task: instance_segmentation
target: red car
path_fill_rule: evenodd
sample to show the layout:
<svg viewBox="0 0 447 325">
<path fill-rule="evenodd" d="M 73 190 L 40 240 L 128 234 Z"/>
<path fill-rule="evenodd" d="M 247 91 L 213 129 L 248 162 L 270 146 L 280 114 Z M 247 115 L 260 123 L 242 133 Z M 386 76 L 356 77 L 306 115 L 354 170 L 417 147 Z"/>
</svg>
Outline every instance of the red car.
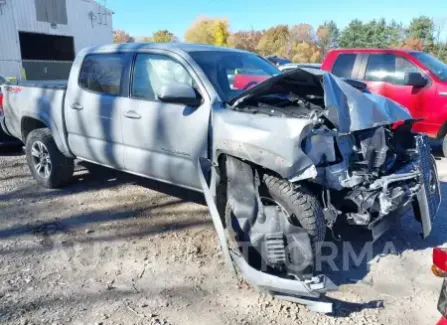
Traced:
<svg viewBox="0 0 447 325">
<path fill-rule="evenodd" d="M 437 324 L 438 325 L 447 325 L 447 265 L 447 248 L 433 248 L 433 263 L 432 270 L 435 275 L 439 277 L 443 277 L 444 279 L 438 303 L 438 310 L 443 316 Z"/>
<path fill-rule="evenodd" d="M 395 49 L 337 49 L 329 52 L 322 63 L 322 69 L 330 72 L 339 77 L 359 79 L 365 82 L 371 92 L 379 94 L 394 100 L 407 108 L 415 119 L 422 119 L 413 126 L 415 131 L 428 134 L 431 138 L 443 139 L 443 152 L 447 157 L 447 65 L 427 53 L 418 51 Z"/>
</svg>

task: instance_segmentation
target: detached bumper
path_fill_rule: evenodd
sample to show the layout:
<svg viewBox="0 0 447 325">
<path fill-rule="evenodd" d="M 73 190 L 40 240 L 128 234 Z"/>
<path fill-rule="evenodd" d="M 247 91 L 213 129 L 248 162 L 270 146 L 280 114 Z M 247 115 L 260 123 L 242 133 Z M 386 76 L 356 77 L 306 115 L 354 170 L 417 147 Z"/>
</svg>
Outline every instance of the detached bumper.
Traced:
<svg viewBox="0 0 447 325">
<path fill-rule="evenodd" d="M 436 216 L 440 206 L 441 200 L 441 192 L 435 160 L 431 153 L 431 150 L 427 140 L 426 136 L 419 136 L 416 138 L 417 144 L 417 148 L 419 152 L 420 156 L 419 168 L 423 185 L 414 202 L 413 201 L 413 206 L 415 214 L 422 224 L 424 238 L 430 234 L 432 227 L 432 223 Z"/>
<path fill-rule="evenodd" d="M 328 313 L 332 312 L 332 302 L 316 301 L 323 294 L 330 291 L 338 290 L 338 288 L 329 278 L 324 275 L 316 276 L 309 280 L 289 279 L 284 278 L 260 271 L 250 266 L 237 249 L 233 249 L 229 247 L 224 226 L 216 205 L 215 199 L 208 183 L 206 175 L 210 175 L 210 171 L 212 167 L 212 162 L 204 158 L 200 158 L 198 166 L 198 172 L 205 199 L 209 208 L 210 214 L 217 233 L 218 237 L 224 256 L 228 263 L 230 269 L 234 271 L 234 265 L 240 271 L 249 284 L 266 291 L 278 298 L 306 305 L 311 310 L 317 312 Z"/>
</svg>

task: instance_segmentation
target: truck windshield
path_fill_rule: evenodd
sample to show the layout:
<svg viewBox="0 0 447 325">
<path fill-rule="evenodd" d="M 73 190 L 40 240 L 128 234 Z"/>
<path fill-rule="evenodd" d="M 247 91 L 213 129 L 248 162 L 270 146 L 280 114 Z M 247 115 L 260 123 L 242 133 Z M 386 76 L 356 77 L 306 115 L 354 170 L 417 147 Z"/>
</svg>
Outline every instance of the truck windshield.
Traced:
<svg viewBox="0 0 447 325">
<path fill-rule="evenodd" d="M 280 71 L 264 59 L 254 54 L 248 53 L 228 51 L 198 51 L 189 53 L 191 56 L 201 68 L 207 76 L 210 81 L 216 89 L 222 99 L 227 102 L 242 92 L 271 77 L 280 74 Z"/>
<path fill-rule="evenodd" d="M 441 80 L 443 81 L 447 81 L 447 64 L 446 64 L 432 56 L 426 53 L 422 52 L 413 52 L 415 53 L 411 53 L 411 55 L 421 62 L 421 63 L 433 73 Z"/>
</svg>

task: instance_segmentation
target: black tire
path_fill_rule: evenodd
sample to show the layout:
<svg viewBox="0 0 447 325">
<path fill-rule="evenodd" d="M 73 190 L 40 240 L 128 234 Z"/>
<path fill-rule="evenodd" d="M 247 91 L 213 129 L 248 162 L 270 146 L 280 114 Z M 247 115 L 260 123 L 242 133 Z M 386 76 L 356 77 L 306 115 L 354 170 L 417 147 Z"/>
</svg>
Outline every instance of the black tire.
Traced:
<svg viewBox="0 0 447 325">
<path fill-rule="evenodd" d="M 447 158 L 447 135 L 446 136 L 445 135 L 443 139 L 442 146 L 443 156 Z"/>
<path fill-rule="evenodd" d="M 72 178 L 74 170 L 74 160 L 66 157 L 59 151 L 53 138 L 50 130 L 46 128 L 40 128 L 42 129 L 37 129 L 30 132 L 26 139 L 26 144 L 25 148 L 28 165 L 35 180 L 41 185 L 47 188 L 59 188 L 69 183 Z M 43 144 L 48 154 L 51 167 L 48 172 L 48 176 L 42 176 L 36 168 L 35 163 L 35 157 L 32 153 L 32 148 L 40 142 Z"/>
<path fill-rule="evenodd" d="M 296 225 L 300 226 L 306 230 L 309 235 L 314 251 L 314 255 L 318 255 L 320 252 L 321 245 L 325 238 L 326 230 L 326 224 L 322 208 L 320 203 L 314 194 L 303 185 L 295 185 L 293 188 L 290 183 L 286 180 L 270 174 L 264 174 L 263 181 L 269 196 L 286 210 L 292 217 L 292 222 Z"/>
</svg>

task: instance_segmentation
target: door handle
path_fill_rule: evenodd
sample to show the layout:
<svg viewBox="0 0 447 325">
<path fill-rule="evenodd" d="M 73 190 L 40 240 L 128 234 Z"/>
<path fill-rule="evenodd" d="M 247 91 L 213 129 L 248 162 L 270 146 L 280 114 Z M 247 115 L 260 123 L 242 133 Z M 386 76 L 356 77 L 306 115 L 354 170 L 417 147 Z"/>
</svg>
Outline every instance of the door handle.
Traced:
<svg viewBox="0 0 447 325">
<path fill-rule="evenodd" d="M 447 92 L 439 92 L 439 95 L 445 97 L 447 97 Z"/>
<path fill-rule="evenodd" d="M 83 109 L 83 106 L 80 104 L 76 102 L 74 103 L 72 103 L 71 106 L 72 109 L 81 110 Z"/>
<path fill-rule="evenodd" d="M 125 117 L 132 119 L 140 119 L 141 117 L 142 116 L 133 110 L 130 110 L 125 113 Z"/>
</svg>

